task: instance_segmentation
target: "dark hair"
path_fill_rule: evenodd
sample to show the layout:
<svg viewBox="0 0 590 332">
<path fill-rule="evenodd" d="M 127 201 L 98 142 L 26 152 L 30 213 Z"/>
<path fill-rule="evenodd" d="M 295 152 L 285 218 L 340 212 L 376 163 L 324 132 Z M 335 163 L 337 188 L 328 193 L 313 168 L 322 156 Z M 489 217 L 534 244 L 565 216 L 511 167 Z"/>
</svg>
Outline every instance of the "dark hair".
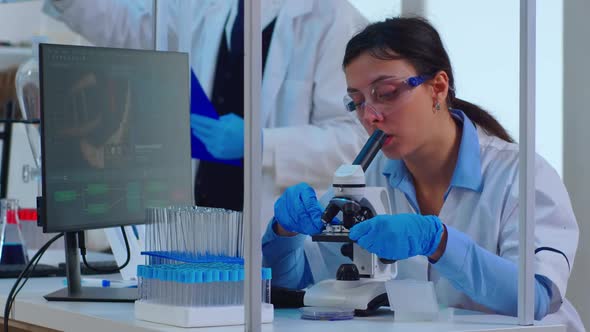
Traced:
<svg viewBox="0 0 590 332">
<path fill-rule="evenodd" d="M 412 64 L 419 74 L 435 74 L 440 71 L 445 71 L 449 79 L 449 89 L 447 99 L 447 105 L 452 108 L 460 109 L 487 133 L 498 137 L 508 142 L 515 142 L 506 130 L 492 115 L 475 104 L 456 98 L 453 72 L 449 58 L 438 33 L 435 29 L 426 19 L 419 17 L 397 17 L 370 24 L 348 42 L 343 61 L 343 67 L 345 67 L 362 54 L 366 52 L 377 59 L 386 60 L 403 59 Z"/>
</svg>

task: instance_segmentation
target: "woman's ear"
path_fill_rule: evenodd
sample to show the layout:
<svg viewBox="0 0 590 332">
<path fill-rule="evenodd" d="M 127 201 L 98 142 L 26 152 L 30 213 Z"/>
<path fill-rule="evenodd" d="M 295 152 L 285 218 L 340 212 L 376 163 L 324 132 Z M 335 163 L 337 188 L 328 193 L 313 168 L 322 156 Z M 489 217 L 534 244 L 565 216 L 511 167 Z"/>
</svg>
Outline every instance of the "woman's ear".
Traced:
<svg viewBox="0 0 590 332">
<path fill-rule="evenodd" d="M 431 80 L 431 84 L 433 89 L 433 99 L 436 104 L 436 102 L 443 103 L 446 99 L 448 94 L 449 84 L 449 77 L 445 71 L 438 71 Z"/>
</svg>

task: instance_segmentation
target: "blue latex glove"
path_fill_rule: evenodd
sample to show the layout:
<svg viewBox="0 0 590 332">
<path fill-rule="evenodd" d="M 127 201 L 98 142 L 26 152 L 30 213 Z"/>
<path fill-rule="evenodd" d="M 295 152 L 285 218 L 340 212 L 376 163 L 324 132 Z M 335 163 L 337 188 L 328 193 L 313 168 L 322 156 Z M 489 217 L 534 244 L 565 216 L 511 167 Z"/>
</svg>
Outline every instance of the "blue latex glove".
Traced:
<svg viewBox="0 0 590 332">
<path fill-rule="evenodd" d="M 351 240 L 356 241 L 358 245 L 370 252 L 375 254 L 381 258 L 397 260 L 405 259 L 418 255 L 431 256 L 436 250 L 441 240 L 443 231 L 443 225 L 439 218 L 435 216 L 425 216 L 417 214 L 398 214 L 396 215 L 380 215 L 355 225 L 350 230 L 349 236 Z"/>
<path fill-rule="evenodd" d="M 300 183 L 300 184 L 290 187 L 285 191 L 275 203 L 274 208 L 275 218 L 280 224 L 284 228 L 289 231 L 294 232 L 311 235 L 321 233 L 323 227 L 323 223 L 321 217 L 323 210 L 318 201 L 314 190 L 307 183 Z"/>
<path fill-rule="evenodd" d="M 219 119 L 215 119 L 195 114 L 191 114 L 190 122 L 193 134 L 201 140 L 211 155 L 218 159 L 238 159 L 243 157 L 244 153 L 244 122 L 242 118 L 233 113 L 229 113 L 220 117 Z"/>
</svg>

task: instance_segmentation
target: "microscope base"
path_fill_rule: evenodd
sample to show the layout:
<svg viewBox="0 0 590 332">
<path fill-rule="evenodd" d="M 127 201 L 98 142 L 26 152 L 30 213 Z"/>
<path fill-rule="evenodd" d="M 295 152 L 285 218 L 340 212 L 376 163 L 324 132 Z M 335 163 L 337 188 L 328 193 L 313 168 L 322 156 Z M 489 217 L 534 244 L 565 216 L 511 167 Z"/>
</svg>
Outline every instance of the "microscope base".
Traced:
<svg viewBox="0 0 590 332">
<path fill-rule="evenodd" d="M 305 294 L 304 299 L 304 305 L 309 306 L 322 306 L 355 309 L 356 316 L 365 316 L 369 315 L 381 306 L 388 306 L 388 301 L 385 286 L 385 280 L 362 278 L 360 280 L 350 281 L 346 281 L 331 279 L 321 281 L 308 289 Z"/>
</svg>

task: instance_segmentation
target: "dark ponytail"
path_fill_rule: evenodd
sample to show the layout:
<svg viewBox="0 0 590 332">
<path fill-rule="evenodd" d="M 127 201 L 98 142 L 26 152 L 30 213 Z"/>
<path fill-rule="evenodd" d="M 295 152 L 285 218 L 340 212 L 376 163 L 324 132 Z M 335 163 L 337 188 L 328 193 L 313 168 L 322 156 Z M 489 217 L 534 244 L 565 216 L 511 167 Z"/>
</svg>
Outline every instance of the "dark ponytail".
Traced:
<svg viewBox="0 0 590 332">
<path fill-rule="evenodd" d="M 495 136 L 507 142 L 514 143 L 514 140 L 502 125 L 489 113 L 476 105 L 458 98 L 453 98 L 451 103 L 452 107 L 463 111 L 471 120 L 484 129 L 487 134 Z"/>
<path fill-rule="evenodd" d="M 348 42 L 343 62 L 343 67 L 347 66 L 355 59 L 365 52 L 378 59 L 389 60 L 403 59 L 412 64 L 419 74 L 434 74 L 440 71 L 445 71 L 449 78 L 449 89 L 447 99 L 447 105 L 451 108 L 460 109 L 474 122 L 484 130 L 487 134 L 495 136 L 508 142 L 515 142 L 505 129 L 492 115 L 476 105 L 455 97 L 455 87 L 453 73 L 449 58 L 438 33 L 428 21 L 419 17 L 397 17 L 370 24 Z"/>
</svg>

